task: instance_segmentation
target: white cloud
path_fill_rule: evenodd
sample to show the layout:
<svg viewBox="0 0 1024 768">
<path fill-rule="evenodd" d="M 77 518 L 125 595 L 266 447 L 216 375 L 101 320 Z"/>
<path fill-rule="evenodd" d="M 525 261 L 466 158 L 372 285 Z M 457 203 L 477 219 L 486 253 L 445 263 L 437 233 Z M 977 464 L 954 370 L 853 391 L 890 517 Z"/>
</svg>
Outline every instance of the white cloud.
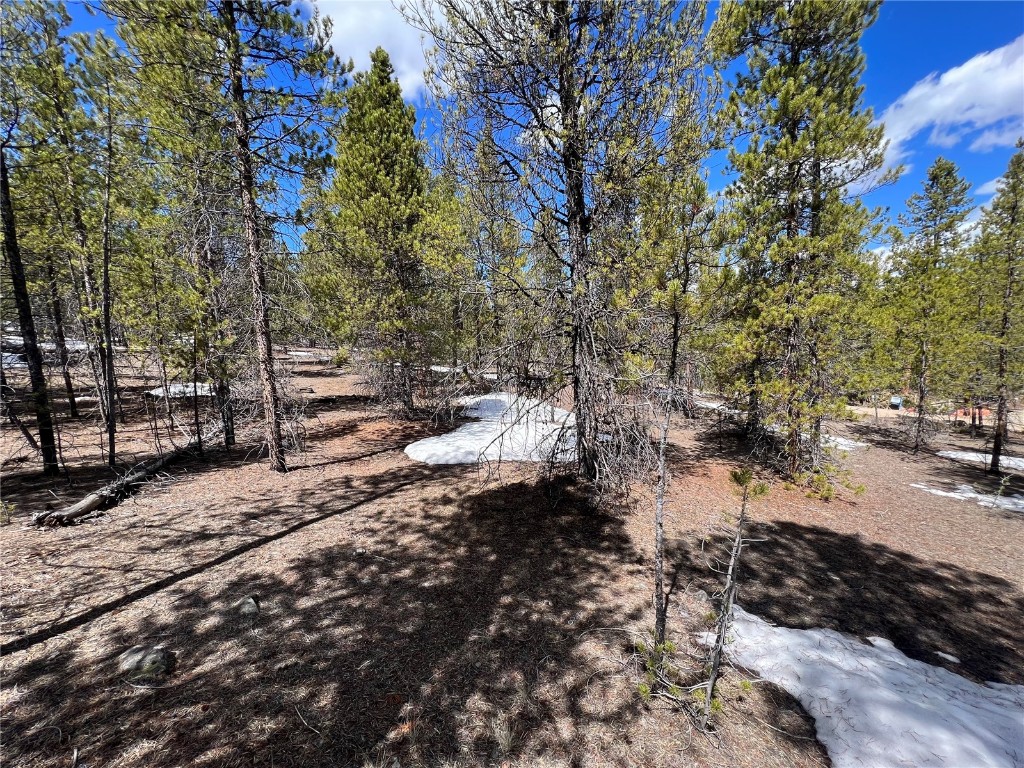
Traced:
<svg viewBox="0 0 1024 768">
<path fill-rule="evenodd" d="M 401 85 L 404 98 L 415 101 L 425 90 L 424 71 L 426 67 L 424 52 L 425 45 L 422 31 L 409 25 L 391 0 L 317 0 L 321 15 L 333 19 L 333 28 L 331 41 L 335 52 L 342 61 L 353 60 L 356 71 L 366 71 L 370 65 L 370 52 L 380 45 L 389 53 L 396 77 Z"/>
<path fill-rule="evenodd" d="M 994 195 L 998 190 L 998 186 L 1003 177 L 997 177 L 974 189 L 973 195 L 981 197 Z"/>
<path fill-rule="evenodd" d="M 929 143 L 949 148 L 968 136 L 980 132 L 969 147 L 973 151 L 986 151 L 997 146 L 1012 146 L 1017 137 L 1024 132 L 1024 34 L 1006 46 L 976 55 L 964 63 L 941 73 L 933 73 L 919 81 L 885 110 L 880 119 L 885 125 L 890 144 L 887 153 L 887 166 L 896 165 L 910 154 L 905 144 L 922 131 L 930 128 Z"/>
<path fill-rule="evenodd" d="M 1014 145 L 1018 138 L 1024 137 L 1024 124 L 1019 120 L 1011 120 L 1001 127 L 987 130 L 974 140 L 970 146 L 971 151 L 985 152 L 997 147 Z M 1024 90 L 1020 98 L 1024 101 Z"/>
</svg>

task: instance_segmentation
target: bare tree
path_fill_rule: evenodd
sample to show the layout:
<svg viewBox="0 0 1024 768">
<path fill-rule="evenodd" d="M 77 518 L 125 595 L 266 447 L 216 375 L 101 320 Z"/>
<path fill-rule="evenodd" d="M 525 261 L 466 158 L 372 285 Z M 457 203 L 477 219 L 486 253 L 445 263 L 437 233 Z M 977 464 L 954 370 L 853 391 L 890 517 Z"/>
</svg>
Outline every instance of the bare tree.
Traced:
<svg viewBox="0 0 1024 768">
<path fill-rule="evenodd" d="M 634 409 L 621 401 L 623 340 L 612 305 L 615 272 L 623 251 L 614 246 L 616 231 L 632 232 L 638 181 L 659 163 L 668 140 L 668 126 L 683 94 L 691 93 L 684 80 L 692 74 L 706 8 L 700 3 L 565 0 L 537 2 L 439 0 L 405 9 L 411 22 L 432 33 L 438 48 L 433 63 L 435 93 L 444 106 L 444 119 L 453 169 L 473 187 L 478 145 L 488 143 L 490 164 L 516 193 L 509 203 L 537 257 L 532 265 L 528 289 L 536 306 L 550 307 L 558 321 L 550 323 L 547 361 L 538 373 L 558 385 L 564 381 L 576 414 L 576 463 L 579 476 L 602 486 L 616 474 L 616 458 L 630 452 L 620 444 L 647 433 L 630 422 Z"/>
</svg>

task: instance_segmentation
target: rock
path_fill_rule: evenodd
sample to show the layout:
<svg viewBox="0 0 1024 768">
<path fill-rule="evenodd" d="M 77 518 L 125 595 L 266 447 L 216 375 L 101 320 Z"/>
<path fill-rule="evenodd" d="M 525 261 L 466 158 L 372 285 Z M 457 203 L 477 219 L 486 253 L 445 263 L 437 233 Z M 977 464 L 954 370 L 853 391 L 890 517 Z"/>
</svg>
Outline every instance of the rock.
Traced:
<svg viewBox="0 0 1024 768">
<path fill-rule="evenodd" d="M 361 547 L 355 549 L 354 552 L 355 555 L 360 557 L 366 555 L 366 549 Z"/>
<path fill-rule="evenodd" d="M 133 680 L 155 679 L 172 673 L 176 663 L 175 654 L 160 645 L 155 646 L 137 645 L 122 653 L 118 658 L 118 670 Z"/>
<path fill-rule="evenodd" d="M 242 616 L 254 616 L 260 614 L 260 603 L 258 597 L 253 595 L 246 595 L 232 607 Z"/>
</svg>

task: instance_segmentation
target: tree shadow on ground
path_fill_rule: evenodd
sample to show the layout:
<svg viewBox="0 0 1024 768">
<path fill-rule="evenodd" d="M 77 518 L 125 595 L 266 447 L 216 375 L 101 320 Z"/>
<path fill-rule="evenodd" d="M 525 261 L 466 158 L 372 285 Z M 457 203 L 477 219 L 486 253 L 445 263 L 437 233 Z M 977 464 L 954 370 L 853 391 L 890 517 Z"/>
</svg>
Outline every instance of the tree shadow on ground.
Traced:
<svg viewBox="0 0 1024 768">
<path fill-rule="evenodd" d="M 1000 578 L 944 562 L 922 560 L 904 552 L 821 527 L 778 521 L 752 525 L 747 537 L 755 541 L 744 550 L 738 601 L 748 611 L 779 625 L 796 628 L 828 628 L 860 637 L 881 636 L 889 639 L 906 655 L 930 664 L 939 664 L 979 681 L 1024 684 L 1024 648 L 1019 627 L 1024 626 L 1024 595 L 1014 585 Z M 708 543 L 702 553 L 699 543 L 676 542 L 672 558 L 683 569 L 706 575 L 705 557 L 727 562 L 729 541 L 723 536 Z M 697 577 L 709 594 L 719 587 L 713 574 Z M 961 664 L 948 663 L 935 654 L 940 651 L 960 658 Z"/>
<path fill-rule="evenodd" d="M 520 757 L 530 763 L 552 754 L 563 764 L 581 765 L 586 727 L 596 722 L 613 731 L 638 716 L 636 696 L 612 698 L 595 708 L 594 693 L 610 674 L 588 666 L 581 651 L 589 629 L 622 625 L 638 618 L 642 608 L 602 592 L 613 571 L 638 561 L 620 520 L 591 509 L 581 491 L 559 479 L 524 481 L 486 489 L 458 483 L 467 470 L 403 466 L 355 481 L 347 488 L 314 488 L 300 501 L 309 519 L 172 577 L 174 582 L 154 582 L 132 601 L 152 598 L 138 619 L 98 613 L 88 630 L 56 639 L 52 650 L 10 670 L 5 685 L 18 692 L 6 722 L 8 761 L 40 764 L 67 759 L 73 747 L 88 764 L 231 766 L 358 765 L 367 757 L 401 756 L 402 765 L 438 765 L 449 758 L 467 766 Z M 117 675 L 116 655 L 134 644 L 161 642 L 177 654 L 178 672 L 155 688 L 134 686 Z M 254 618 L 241 616 L 233 606 L 244 595 L 257 595 L 262 611 Z M 287 546 L 300 529 L 306 529 L 300 547 Z M 401 492 L 415 482 L 416 494 Z"/>
</svg>

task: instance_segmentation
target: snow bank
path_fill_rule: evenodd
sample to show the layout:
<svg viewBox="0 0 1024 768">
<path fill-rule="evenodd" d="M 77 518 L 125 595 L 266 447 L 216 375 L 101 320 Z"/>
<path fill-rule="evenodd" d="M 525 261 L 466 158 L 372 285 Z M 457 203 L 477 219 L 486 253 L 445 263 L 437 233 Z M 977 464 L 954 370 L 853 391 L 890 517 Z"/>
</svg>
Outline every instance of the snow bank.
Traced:
<svg viewBox="0 0 1024 768">
<path fill-rule="evenodd" d="M 828 629 L 799 630 L 775 627 L 738 607 L 734 607 L 733 641 L 728 647 L 729 656 L 736 662 L 790 692 L 814 719 L 818 739 L 825 747 L 835 768 L 862 768 L 884 766 L 932 766 L 945 768 L 1024 765 L 1024 687 L 994 684 L 979 685 L 945 669 L 908 658 L 884 638 L 868 638 L 870 645 Z"/>
<path fill-rule="evenodd" d="M 429 464 L 460 464 L 490 461 L 569 461 L 573 455 L 575 417 L 571 413 L 543 402 L 502 392 L 465 398 L 458 402 L 463 407 L 462 415 L 479 419 L 449 433 L 424 439 L 410 444 L 404 451 L 411 459 Z"/>
<path fill-rule="evenodd" d="M 168 386 L 167 391 L 167 396 L 171 398 L 181 398 L 192 397 L 194 392 L 199 396 L 214 396 L 214 390 L 213 385 L 209 383 L 197 383 L 193 391 L 193 382 L 186 382 L 184 383 L 173 383 Z M 146 392 L 147 395 L 164 398 L 164 387 L 158 387 Z"/>
<path fill-rule="evenodd" d="M 981 494 L 977 492 L 968 484 L 961 484 L 952 492 L 929 487 L 923 484 L 914 483 L 910 486 L 934 495 L 965 501 L 971 501 L 985 507 L 997 508 L 1015 512 L 1024 512 L 1024 495 L 1009 494 L 1000 496 L 988 494 Z"/>
<path fill-rule="evenodd" d="M 940 451 L 937 455 L 951 459 L 982 464 L 986 466 L 990 464 L 992 455 L 979 452 L 969 451 Z M 1000 459 L 1000 469 L 1012 469 L 1024 471 L 1024 457 L 1012 457 L 1003 455 Z"/>
</svg>

